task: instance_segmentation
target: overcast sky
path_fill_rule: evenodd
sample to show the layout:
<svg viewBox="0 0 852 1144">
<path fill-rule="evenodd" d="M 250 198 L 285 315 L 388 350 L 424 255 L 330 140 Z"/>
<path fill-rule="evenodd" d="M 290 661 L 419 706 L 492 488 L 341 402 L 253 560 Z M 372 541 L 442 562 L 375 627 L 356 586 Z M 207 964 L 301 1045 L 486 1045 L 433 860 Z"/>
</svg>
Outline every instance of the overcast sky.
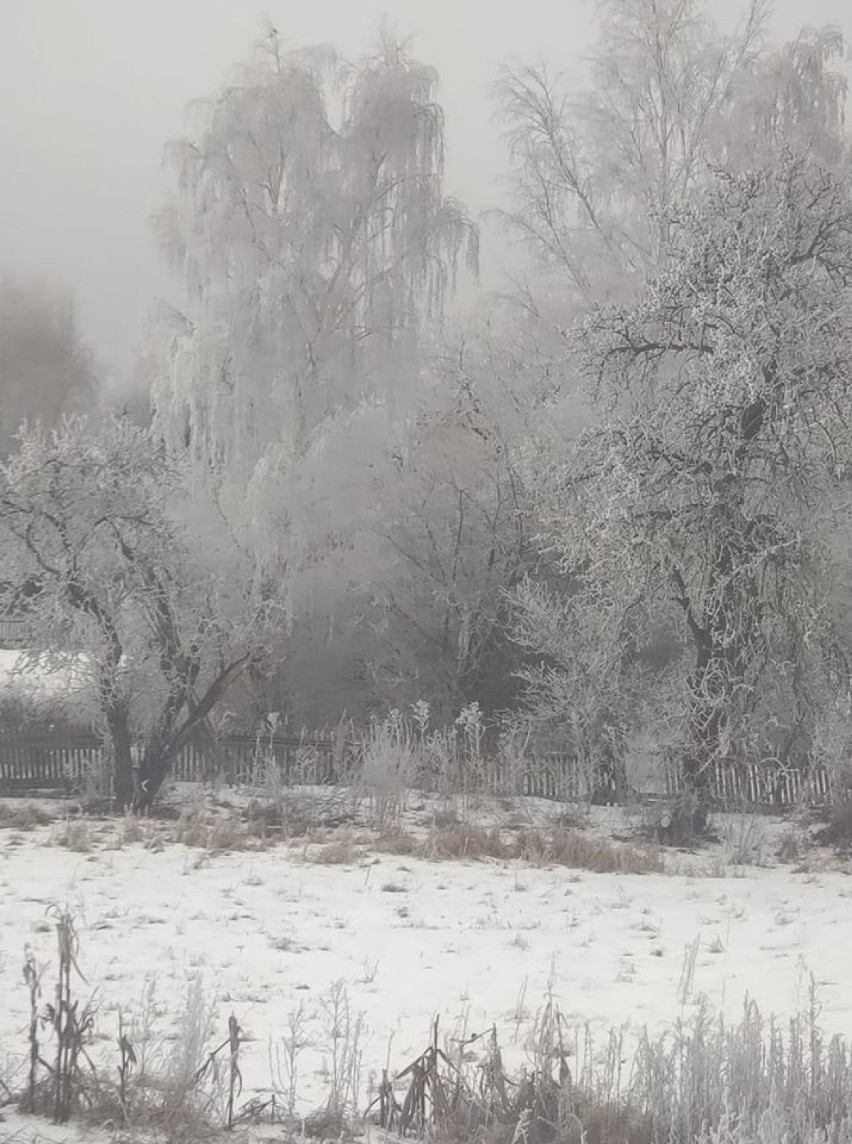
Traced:
<svg viewBox="0 0 852 1144">
<path fill-rule="evenodd" d="M 165 287 L 164 273 L 147 222 L 163 196 L 162 152 L 165 141 L 182 133 L 185 107 L 192 98 L 212 94 L 227 76 L 230 65 L 247 57 L 267 15 L 292 46 L 328 41 L 353 58 L 368 50 L 384 13 L 402 36 L 412 36 L 415 57 L 438 68 L 448 133 L 448 191 L 464 199 L 474 213 L 499 203 L 503 153 L 488 89 L 500 62 L 548 61 L 556 69 L 568 68 L 589 49 L 596 5 L 593 0 L 0 0 L 0 270 L 47 276 L 73 290 L 83 333 L 101 357 L 122 366 L 131 360 L 143 312 Z M 804 24 L 838 23 L 852 40 L 852 0 L 778 0 L 773 28 L 778 39 L 789 39 Z M 729 24 L 741 7 L 732 0 L 709 4 Z"/>
</svg>

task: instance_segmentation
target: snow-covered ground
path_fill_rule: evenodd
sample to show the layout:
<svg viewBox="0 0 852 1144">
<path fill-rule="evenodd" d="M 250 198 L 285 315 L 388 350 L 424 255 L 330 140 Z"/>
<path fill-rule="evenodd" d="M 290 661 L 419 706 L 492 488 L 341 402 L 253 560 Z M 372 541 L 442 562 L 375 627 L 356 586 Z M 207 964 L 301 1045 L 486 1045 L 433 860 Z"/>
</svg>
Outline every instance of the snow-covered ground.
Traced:
<svg viewBox="0 0 852 1144">
<path fill-rule="evenodd" d="M 217 1033 L 224 1040 L 231 1011 L 250 1038 L 242 1062 L 246 1098 L 279 1082 L 269 1064 L 283 1044 L 291 1015 L 301 1006 L 308 1042 L 299 1061 L 299 1095 L 305 1111 L 325 1098 L 329 1050 L 327 1003 L 334 983 L 343 982 L 353 1017 L 363 1014 L 363 1086 L 388 1063 L 399 1070 L 426 1047 L 435 1015 L 445 1035 L 486 1031 L 494 1021 L 508 1066 L 523 1062 L 536 1015 L 549 992 L 578 1031 L 588 1024 L 601 1047 L 610 1026 L 660 1029 L 693 1010 L 699 996 L 736 1021 L 748 994 L 766 1015 L 789 1016 L 804 1010 L 813 973 L 825 1033 L 847 1033 L 852 1026 L 852 881 L 838 863 L 726 868 L 722 850 L 676 860 L 682 872 L 639 876 L 533 868 L 517 862 L 420 860 L 364 851 L 352 865 L 324 865 L 310 860 L 312 850 L 281 845 L 259 852 L 213 853 L 180 845 L 115 844 L 121 828 L 112 823 L 92 823 L 93 849 L 80 854 L 50 843 L 57 829 L 45 826 L 23 833 L 0 829 L 0 1060 L 24 1055 L 29 1004 L 21 973 L 25 947 L 31 946 L 50 983 L 56 940 L 46 909 L 55 902 L 75 912 L 80 936 L 81 996 L 97 992 L 99 1046 L 114 1067 L 117 1015 L 140 1013 L 148 989 L 163 1008 L 162 1031 L 178 1015 L 190 984 L 199 977 L 217 1008 Z M 786 825 L 757 819 L 764 853 L 772 853 Z M 726 827 L 729 844 L 754 828 L 744 821 Z M 683 969 L 698 942 L 692 982 Z M 603 811 L 590 829 L 613 829 Z"/>
</svg>

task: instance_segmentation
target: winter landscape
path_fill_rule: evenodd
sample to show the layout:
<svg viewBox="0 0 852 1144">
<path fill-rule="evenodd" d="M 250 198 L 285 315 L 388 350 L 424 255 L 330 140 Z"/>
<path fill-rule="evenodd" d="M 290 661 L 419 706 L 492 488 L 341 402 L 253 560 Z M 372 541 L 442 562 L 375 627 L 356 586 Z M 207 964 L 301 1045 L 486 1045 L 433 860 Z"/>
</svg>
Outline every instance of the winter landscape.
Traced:
<svg viewBox="0 0 852 1144">
<path fill-rule="evenodd" d="M 30 1000 L 21 969 L 29 951 L 44 971 L 44 1000 L 57 965 L 55 904 L 73 913 L 79 941 L 75 994 L 94 1008 L 97 1031 L 85 1048 L 105 1075 L 118 1066 L 119 1019 L 143 1068 L 193 1073 L 224 1039 L 232 1013 L 241 1028 L 239 1110 L 278 1097 L 281 1109 L 308 1121 L 327 1106 L 333 1089 L 351 1113 L 375 1099 L 383 1069 L 400 1074 L 428 1047 L 437 1018 L 440 1044 L 476 1083 L 487 1067 L 493 1030 L 508 1077 L 541 1068 L 540 1038 L 547 1015 L 558 1013 L 560 1049 L 575 1081 L 603 1085 L 616 1036 L 618 1083 L 625 1093 L 636 1081 L 635 1053 L 645 1035 L 666 1054 L 702 1020 L 736 1030 L 750 1013 L 758 1039 L 768 1038 L 771 1016 L 785 1039 L 797 1017 L 807 1040 L 813 1017 L 825 1042 L 848 1033 L 852 995 L 848 976 L 850 864 L 814 842 L 804 821 L 728 813 L 714 820 L 716 838 L 696 853 L 648 851 L 647 844 L 608 841 L 642 833 L 644 812 L 560 806 L 532 799 L 402 797 L 383 829 L 376 829 L 368 803 L 330 791 L 303 789 L 287 795 L 292 813 L 315 819 L 352 815 L 346 826 L 297 832 L 291 843 L 265 844 L 236 826 L 247 797 L 223 791 L 174 790 L 168 799 L 183 808 L 183 834 L 175 821 L 66 818 L 29 826 L 57 805 L 5 801 L 0 885 L 2 1020 L 0 1030 L 7 1084 L 22 1087 L 26 1071 Z M 660 860 L 645 873 L 599 873 L 577 864 L 489 857 L 479 834 L 501 824 L 504 838 L 572 833 Z M 111 1138 L 95 1131 L 97 1116 L 63 1130 L 5 1110 L 4 1139 L 73 1140 Z M 471 857 L 446 857 L 464 822 L 478 824 L 467 841 Z M 144 1139 L 145 1118 L 130 1104 L 126 1136 Z M 229 834 L 198 833 L 197 821 L 231 823 Z M 252 1139 L 280 1139 L 261 1115 Z M 402 1105 L 405 1077 L 395 1087 Z M 168 1137 L 168 1122 L 152 1138 Z"/>
<path fill-rule="evenodd" d="M 441 1144 L 848 1144 L 852 1137 L 850 915 L 852 824 L 852 151 L 846 120 L 852 25 L 844 2 L 631 0 L 432 3 L 271 5 L 266 15 L 225 0 L 29 1 L 2 14 L 0 66 L 0 320 L 0 1141 L 120 1142 L 426 1140 Z"/>
</svg>

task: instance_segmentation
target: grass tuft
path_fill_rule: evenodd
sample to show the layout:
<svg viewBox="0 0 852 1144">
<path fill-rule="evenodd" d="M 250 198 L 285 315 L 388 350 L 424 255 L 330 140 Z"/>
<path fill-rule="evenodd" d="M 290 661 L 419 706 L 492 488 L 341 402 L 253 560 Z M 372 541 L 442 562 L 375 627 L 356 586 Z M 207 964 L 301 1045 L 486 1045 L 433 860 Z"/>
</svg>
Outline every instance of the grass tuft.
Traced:
<svg viewBox="0 0 852 1144">
<path fill-rule="evenodd" d="M 55 819 L 35 804 L 27 803 L 19 805 L 11 805 L 0 802 L 0 828 L 14 829 L 20 831 L 29 831 L 39 826 L 51 825 Z"/>
<path fill-rule="evenodd" d="M 86 817 L 67 817 L 60 823 L 55 823 L 51 829 L 50 840 L 52 845 L 63 847 L 77 853 L 88 853 L 94 848 L 94 840 L 91 824 Z"/>
<path fill-rule="evenodd" d="M 517 856 L 532 865 L 558 865 L 600 873 L 625 873 L 634 874 L 665 873 L 665 867 L 662 855 L 657 848 L 642 848 L 594 837 L 578 831 L 570 830 L 545 833 L 538 831 L 525 831 L 519 835 L 516 845 Z"/>
<path fill-rule="evenodd" d="M 321 865 L 352 865 L 360 860 L 363 850 L 352 831 L 347 830 L 342 832 L 333 840 L 321 844 L 318 849 L 314 850 L 309 853 L 310 860 Z"/>
<path fill-rule="evenodd" d="M 180 816 L 172 832 L 172 840 L 187 846 L 214 852 L 229 852 L 261 849 L 265 844 L 262 838 L 235 817 L 222 817 L 209 819 L 193 810 Z"/>
</svg>

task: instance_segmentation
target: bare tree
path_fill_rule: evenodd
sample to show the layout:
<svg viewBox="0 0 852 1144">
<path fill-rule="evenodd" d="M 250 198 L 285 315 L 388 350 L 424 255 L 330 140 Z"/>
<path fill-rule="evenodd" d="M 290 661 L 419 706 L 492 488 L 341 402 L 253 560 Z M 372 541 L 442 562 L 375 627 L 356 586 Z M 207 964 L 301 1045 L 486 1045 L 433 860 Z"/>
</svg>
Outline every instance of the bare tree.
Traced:
<svg viewBox="0 0 852 1144">
<path fill-rule="evenodd" d="M 750 0 L 737 33 L 727 37 L 718 32 L 700 0 L 608 0 L 600 6 L 600 30 L 587 88 L 551 73 L 546 65 L 504 71 L 497 85 L 514 175 L 515 205 L 505 216 L 512 229 L 521 234 L 546 270 L 587 304 L 607 296 L 621 299 L 661 266 L 667 250 L 671 210 L 705 185 L 716 165 L 731 170 L 762 165 L 785 146 L 799 154 L 836 154 L 845 98 L 845 79 L 832 65 L 846 53 L 839 29 L 808 30 L 779 52 L 769 51 L 763 42 L 769 8 L 765 0 Z"/>
</svg>

